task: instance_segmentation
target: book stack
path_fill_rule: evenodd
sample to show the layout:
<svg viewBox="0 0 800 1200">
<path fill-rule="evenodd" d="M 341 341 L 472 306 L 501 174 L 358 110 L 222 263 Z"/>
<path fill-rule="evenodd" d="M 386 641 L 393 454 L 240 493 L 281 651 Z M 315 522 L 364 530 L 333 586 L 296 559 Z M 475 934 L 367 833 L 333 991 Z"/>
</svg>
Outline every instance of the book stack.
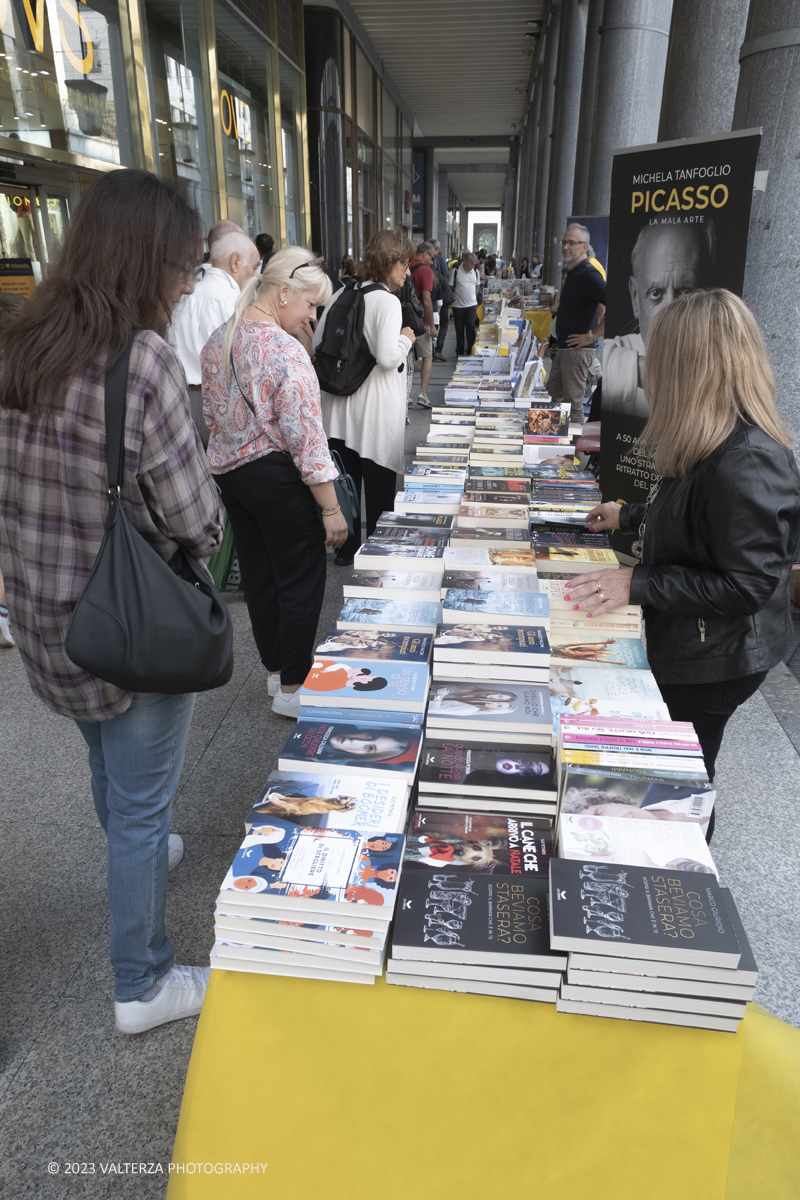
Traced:
<svg viewBox="0 0 800 1200">
<path fill-rule="evenodd" d="M 413 814 L 406 842 L 398 901 L 386 978 L 389 984 L 556 1003 L 567 960 L 566 955 L 550 949 L 547 925 L 548 890 L 547 867 L 551 851 L 549 822 L 516 812 L 503 816 L 462 812 L 436 812 L 420 808 Z"/>
<path fill-rule="evenodd" d="M 560 986 L 557 1008 L 561 1012 L 736 1032 L 757 980 L 757 968 L 731 893 L 718 883 L 713 872 L 601 862 L 589 859 L 553 858 L 550 862 L 550 943 L 552 950 L 570 953 L 566 978 Z"/>
<path fill-rule="evenodd" d="M 269 804 L 257 804 L 245 837 L 222 884 L 216 903 L 214 948 L 211 953 L 211 968 L 369 984 L 381 973 L 391 918 L 394 910 L 405 839 L 401 831 L 363 830 L 339 826 L 319 828 L 274 815 Z"/>
</svg>

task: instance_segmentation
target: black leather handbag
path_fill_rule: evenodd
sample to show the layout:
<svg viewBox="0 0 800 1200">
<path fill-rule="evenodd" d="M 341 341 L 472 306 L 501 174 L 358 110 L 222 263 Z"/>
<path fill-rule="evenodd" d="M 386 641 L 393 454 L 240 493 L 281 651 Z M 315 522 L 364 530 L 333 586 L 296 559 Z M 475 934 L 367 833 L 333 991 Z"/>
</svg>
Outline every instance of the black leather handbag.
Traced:
<svg viewBox="0 0 800 1200">
<path fill-rule="evenodd" d="M 82 669 L 126 691 L 181 694 L 215 689 L 229 682 L 233 670 L 232 625 L 228 609 L 206 570 L 181 547 L 169 566 L 127 519 L 121 497 L 124 468 L 124 434 L 128 369 L 134 333 L 121 357 L 108 369 L 105 379 L 105 417 L 109 507 L 104 526 L 104 536 L 91 573 L 78 600 L 68 628 L 65 646 L 68 658 Z"/>
</svg>

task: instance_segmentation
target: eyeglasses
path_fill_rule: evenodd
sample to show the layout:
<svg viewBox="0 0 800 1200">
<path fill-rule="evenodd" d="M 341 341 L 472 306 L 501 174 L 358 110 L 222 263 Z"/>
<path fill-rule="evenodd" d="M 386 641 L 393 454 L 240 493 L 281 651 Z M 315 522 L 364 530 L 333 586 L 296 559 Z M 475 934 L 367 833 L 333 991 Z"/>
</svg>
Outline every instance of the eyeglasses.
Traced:
<svg viewBox="0 0 800 1200">
<path fill-rule="evenodd" d="M 561 240 L 561 246 L 577 246 L 587 244 L 582 241 L 570 240 Z"/>
<path fill-rule="evenodd" d="M 301 264 L 292 270 L 288 279 L 292 279 L 297 271 L 303 268 L 320 266 L 326 260 L 322 258 L 317 258 Z"/>
</svg>

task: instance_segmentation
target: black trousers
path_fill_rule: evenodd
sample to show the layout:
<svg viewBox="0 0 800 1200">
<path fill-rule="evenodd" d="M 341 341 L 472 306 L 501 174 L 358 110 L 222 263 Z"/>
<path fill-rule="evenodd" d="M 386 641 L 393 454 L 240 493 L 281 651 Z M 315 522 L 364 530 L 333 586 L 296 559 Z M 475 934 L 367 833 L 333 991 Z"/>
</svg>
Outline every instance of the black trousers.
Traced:
<svg viewBox="0 0 800 1200">
<path fill-rule="evenodd" d="M 441 353 L 443 349 L 447 333 L 449 322 L 449 310 L 447 305 L 443 304 L 439 311 L 440 320 L 439 329 L 435 349 L 436 353 Z"/>
<path fill-rule="evenodd" d="M 263 665 L 271 672 L 280 671 L 283 686 L 302 684 L 310 669 L 326 580 L 325 538 L 318 507 L 310 490 L 302 481 L 293 462 L 287 455 L 275 452 L 216 477 L 232 527 L 253 633 Z"/>
<path fill-rule="evenodd" d="M 456 334 L 457 350 L 458 355 L 470 355 L 476 338 L 475 323 L 477 311 L 477 305 L 466 308 L 452 308 Z"/>
<path fill-rule="evenodd" d="M 339 439 L 330 437 L 329 446 L 340 454 L 346 471 L 353 479 L 359 498 L 363 487 L 366 511 L 366 527 L 367 537 L 371 536 L 383 511 L 393 511 L 397 485 L 397 477 L 395 472 L 359 455 Z M 359 511 L 354 527 L 354 532 L 340 549 L 339 554 L 353 556 L 361 543 L 361 520 Z"/>
<path fill-rule="evenodd" d="M 726 725 L 736 708 L 752 696 L 767 676 L 767 671 L 731 680 L 706 684 L 670 685 L 658 683 L 672 720 L 690 722 L 694 725 L 703 753 L 704 761 L 710 781 L 714 779 L 716 761 L 721 745 Z M 713 833 L 716 813 L 716 805 L 706 835 L 709 842 Z"/>
</svg>

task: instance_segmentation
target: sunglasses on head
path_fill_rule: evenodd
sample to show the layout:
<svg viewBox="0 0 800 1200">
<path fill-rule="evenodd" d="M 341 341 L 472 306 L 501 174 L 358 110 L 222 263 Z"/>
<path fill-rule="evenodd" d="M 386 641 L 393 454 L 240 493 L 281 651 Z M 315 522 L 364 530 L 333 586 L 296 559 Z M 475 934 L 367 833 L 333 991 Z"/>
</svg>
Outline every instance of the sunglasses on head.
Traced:
<svg viewBox="0 0 800 1200">
<path fill-rule="evenodd" d="M 297 271 L 309 267 L 316 267 L 327 261 L 322 258 L 315 258 L 299 265 L 293 269 L 289 276 L 289 280 L 293 278 Z"/>
</svg>

